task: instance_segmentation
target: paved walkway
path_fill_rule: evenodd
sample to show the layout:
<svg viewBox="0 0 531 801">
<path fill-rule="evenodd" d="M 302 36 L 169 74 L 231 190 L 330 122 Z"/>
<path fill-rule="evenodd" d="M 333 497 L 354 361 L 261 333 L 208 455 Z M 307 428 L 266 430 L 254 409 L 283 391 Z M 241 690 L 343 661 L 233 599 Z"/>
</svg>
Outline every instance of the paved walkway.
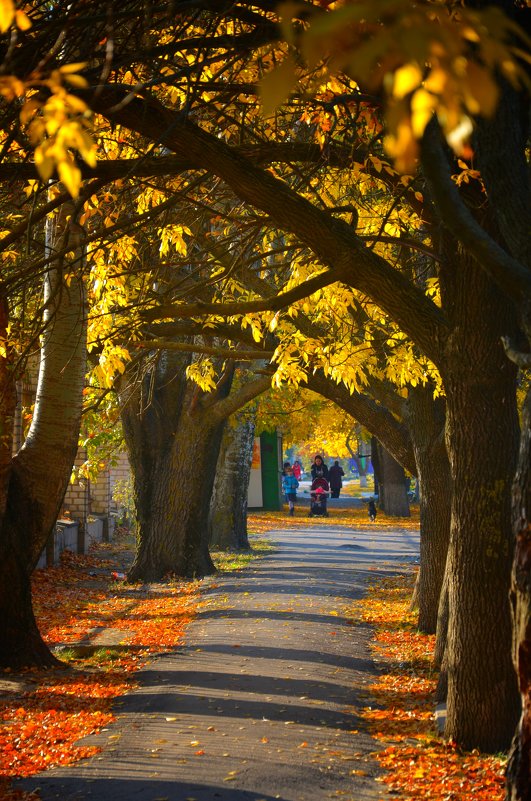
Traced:
<svg viewBox="0 0 531 801">
<path fill-rule="evenodd" d="M 375 781 L 379 770 L 371 755 L 378 746 L 365 730 L 358 711 L 369 702 L 363 693 L 378 671 L 369 654 L 370 631 L 362 624 L 349 623 L 348 610 L 354 600 L 362 597 L 372 570 L 392 573 L 398 565 L 416 558 L 419 537 L 409 531 L 354 531 L 339 527 L 309 527 L 302 518 L 300 529 L 271 533 L 279 549 L 241 574 L 206 580 L 205 605 L 188 630 L 185 646 L 155 660 L 139 674 L 140 688 L 122 699 L 116 724 L 83 742 L 101 746 L 102 754 L 67 768 L 55 769 L 21 783 L 25 789 L 39 788 L 44 801 L 216 801 L 323 801 L 334 797 L 349 801 L 376 801 L 386 796 L 385 786 Z"/>
</svg>

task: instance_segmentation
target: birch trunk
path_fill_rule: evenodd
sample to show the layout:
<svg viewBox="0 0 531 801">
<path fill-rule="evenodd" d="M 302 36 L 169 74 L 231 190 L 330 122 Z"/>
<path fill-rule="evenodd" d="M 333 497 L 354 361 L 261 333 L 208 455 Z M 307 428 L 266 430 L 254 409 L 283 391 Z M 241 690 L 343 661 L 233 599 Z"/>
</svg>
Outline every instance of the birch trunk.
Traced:
<svg viewBox="0 0 531 801">
<path fill-rule="evenodd" d="M 233 426 L 228 424 L 225 429 L 217 467 L 210 509 L 209 529 L 210 533 L 210 545 L 216 548 L 232 550 L 250 549 L 247 531 L 247 498 L 251 469 L 255 424 L 254 417 L 247 417 Z"/>
<path fill-rule="evenodd" d="M 0 665 L 15 668 L 32 665 L 42 666 L 57 662 L 40 636 L 34 616 L 31 599 L 30 575 L 52 531 L 68 485 L 77 449 L 82 407 L 82 397 L 86 368 L 86 310 L 81 265 L 82 258 L 79 238 L 66 218 L 70 206 L 48 224 L 48 246 L 62 249 L 67 242 L 79 260 L 50 270 L 45 279 L 45 332 L 43 340 L 35 409 L 29 433 L 21 449 L 12 461 L 0 534 Z M 63 277 L 66 272 L 75 273 L 67 285 Z"/>
</svg>

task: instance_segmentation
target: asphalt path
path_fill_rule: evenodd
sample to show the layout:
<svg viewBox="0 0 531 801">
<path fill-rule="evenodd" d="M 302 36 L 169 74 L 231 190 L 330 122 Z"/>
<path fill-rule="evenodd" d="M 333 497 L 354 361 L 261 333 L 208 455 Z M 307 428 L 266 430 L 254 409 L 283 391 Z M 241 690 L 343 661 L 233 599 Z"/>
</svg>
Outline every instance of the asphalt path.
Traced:
<svg viewBox="0 0 531 801">
<path fill-rule="evenodd" d="M 116 705 L 117 721 L 107 729 L 82 741 L 86 745 L 99 745 L 102 753 L 69 767 L 54 769 L 19 783 L 25 789 L 39 789 L 43 801 L 269 801 L 323 801 L 334 797 L 349 801 L 376 801 L 386 797 L 385 785 L 378 782 L 378 767 L 373 755 L 380 746 L 367 731 L 359 711 L 371 703 L 367 690 L 381 668 L 370 656 L 370 627 L 349 618 L 353 603 L 364 596 L 368 582 L 376 574 L 390 574 L 418 557 L 418 535 L 407 529 L 361 531 L 333 525 L 333 513 L 326 526 L 300 518 L 300 528 L 271 532 L 277 550 L 241 573 L 204 580 L 203 606 L 187 631 L 185 645 L 155 659 L 138 674 L 139 686 Z"/>
</svg>

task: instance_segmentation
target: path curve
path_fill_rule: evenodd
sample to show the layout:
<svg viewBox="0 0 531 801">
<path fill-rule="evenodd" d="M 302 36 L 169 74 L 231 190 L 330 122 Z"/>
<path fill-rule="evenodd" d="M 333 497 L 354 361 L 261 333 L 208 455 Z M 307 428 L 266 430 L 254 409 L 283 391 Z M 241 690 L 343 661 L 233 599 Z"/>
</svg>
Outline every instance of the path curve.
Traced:
<svg viewBox="0 0 531 801">
<path fill-rule="evenodd" d="M 242 573 L 205 580 L 204 605 L 187 631 L 185 646 L 155 659 L 137 675 L 141 686 L 120 701 L 117 722 L 97 735 L 83 739 L 83 744 L 101 746 L 100 755 L 65 768 L 54 769 L 20 783 L 26 789 L 39 788 L 43 801 L 255 801 L 323 801 L 334 797 L 349 801 L 378 801 L 386 796 L 385 786 L 377 782 L 378 768 L 371 754 L 379 747 L 366 731 L 358 711 L 369 702 L 364 692 L 379 671 L 369 652 L 370 629 L 348 621 L 348 609 L 365 593 L 368 579 L 377 574 L 394 573 L 398 567 L 418 556 L 418 535 L 408 529 L 355 531 L 344 527 L 309 525 L 301 519 L 301 528 L 271 532 L 270 538 L 279 545 L 275 553 L 253 564 Z"/>
</svg>

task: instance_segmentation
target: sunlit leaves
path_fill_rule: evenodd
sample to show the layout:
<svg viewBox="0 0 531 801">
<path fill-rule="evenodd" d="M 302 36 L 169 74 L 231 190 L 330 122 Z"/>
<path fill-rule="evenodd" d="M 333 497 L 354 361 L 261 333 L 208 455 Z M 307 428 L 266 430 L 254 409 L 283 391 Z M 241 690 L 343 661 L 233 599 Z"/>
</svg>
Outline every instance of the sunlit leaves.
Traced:
<svg viewBox="0 0 531 801">
<path fill-rule="evenodd" d="M 216 387 L 216 371 L 212 360 L 206 358 L 202 358 L 194 362 L 186 368 L 186 372 L 187 378 L 196 383 L 200 389 L 206 392 L 212 392 Z"/>
<path fill-rule="evenodd" d="M 20 30 L 28 30 L 31 26 L 31 21 L 25 12 L 21 9 L 16 9 L 13 0 L 0 0 L 0 32 L 5 33 L 11 26 L 14 22 Z"/>
<path fill-rule="evenodd" d="M 187 256 L 187 245 L 182 234 L 187 234 L 191 236 L 192 232 L 187 226 L 176 224 L 171 224 L 159 229 L 158 234 L 160 238 L 160 242 L 159 251 L 161 256 L 165 256 L 174 251 L 180 255 Z"/>
<path fill-rule="evenodd" d="M 91 134 L 89 119 L 91 115 L 89 108 L 85 102 L 67 90 L 66 84 L 79 88 L 85 88 L 88 81 L 78 72 L 84 68 L 85 63 L 69 63 L 52 70 L 50 75 L 32 74 L 23 81 L 9 74 L 0 79 L 0 92 L 9 103 L 21 98 L 20 121 L 25 126 L 34 152 L 35 165 L 43 181 L 48 181 L 55 171 L 73 198 L 78 196 L 81 182 L 81 172 L 75 161 L 75 152 L 79 153 L 87 164 L 94 167 L 96 163 L 96 144 Z M 3 0 L 0 6 L 0 27 L 9 27 L 13 18 L 10 8 L 12 4 Z M 17 25 L 26 18 L 23 12 L 16 11 Z M 47 93 L 43 100 L 39 92 L 44 87 Z"/>
<path fill-rule="evenodd" d="M 42 106 L 39 113 L 34 116 L 29 125 L 29 137 L 35 146 L 35 164 L 43 180 L 47 181 L 55 170 L 71 195 L 77 197 L 81 182 L 81 172 L 74 159 L 73 151 L 78 151 L 86 162 L 91 166 L 96 165 L 96 146 L 87 129 L 87 121 L 84 115 L 88 112 L 88 108 L 84 102 L 66 92 L 61 85 Z M 69 75 L 70 80 L 75 76 Z"/>
<path fill-rule="evenodd" d="M 399 170 L 406 172 L 414 169 L 418 149 L 417 142 L 433 113 L 437 115 L 450 144 L 460 153 L 471 132 L 470 118 L 474 115 L 492 116 L 498 100 L 498 90 L 495 74 L 499 72 L 514 85 L 529 83 L 524 62 L 530 60 L 524 49 L 530 45 L 523 32 L 496 7 L 478 10 L 427 1 L 413 5 L 407 0 L 382 0 L 377 3 L 354 0 L 326 13 L 316 13 L 304 31 L 299 31 L 301 47 L 307 63 L 313 68 L 318 64 L 332 75 L 342 71 L 351 76 L 362 91 L 385 92 L 387 113 L 386 147 L 395 160 Z M 283 69 L 276 67 L 275 78 L 269 78 L 276 91 L 270 95 L 278 101 L 283 87 L 285 97 L 296 79 L 295 63 L 290 60 Z M 285 3 L 278 12 L 285 16 L 284 28 L 287 41 L 294 41 L 287 24 L 291 18 L 299 18 L 302 6 Z"/>
<path fill-rule="evenodd" d="M 15 12 L 15 6 L 13 0 L 0 0 L 0 31 L 3 33 L 8 30 L 11 25 L 14 18 Z"/>
</svg>

